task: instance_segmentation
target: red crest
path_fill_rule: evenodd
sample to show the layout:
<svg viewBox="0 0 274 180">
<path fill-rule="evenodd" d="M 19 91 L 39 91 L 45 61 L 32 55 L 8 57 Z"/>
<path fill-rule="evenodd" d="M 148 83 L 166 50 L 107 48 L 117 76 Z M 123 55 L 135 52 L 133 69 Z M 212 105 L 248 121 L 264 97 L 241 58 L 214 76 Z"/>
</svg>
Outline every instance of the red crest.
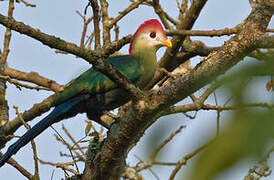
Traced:
<svg viewBox="0 0 274 180">
<path fill-rule="evenodd" d="M 160 22 L 156 19 L 151 19 L 144 22 L 144 23 L 140 25 L 136 32 L 134 33 L 133 37 L 132 37 L 130 42 L 129 53 L 132 54 L 132 50 L 133 42 L 136 36 L 141 32 L 146 29 L 156 29 L 164 34 L 165 34 L 165 32 Z"/>
</svg>

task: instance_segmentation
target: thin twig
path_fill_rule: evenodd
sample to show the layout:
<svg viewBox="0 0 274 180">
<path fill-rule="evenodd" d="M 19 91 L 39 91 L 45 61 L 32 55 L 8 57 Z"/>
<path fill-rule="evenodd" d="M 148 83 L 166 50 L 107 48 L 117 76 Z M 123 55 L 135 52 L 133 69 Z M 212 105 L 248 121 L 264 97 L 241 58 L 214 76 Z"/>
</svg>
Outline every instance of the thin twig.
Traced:
<svg viewBox="0 0 274 180">
<path fill-rule="evenodd" d="M 179 106 L 172 106 L 165 112 L 162 114 L 166 115 L 178 113 L 182 113 L 190 111 L 197 111 L 202 109 L 203 110 L 213 110 L 223 112 L 221 111 L 234 110 L 241 108 L 250 108 L 254 107 L 269 108 L 269 109 L 274 108 L 274 104 L 262 103 L 244 104 L 239 105 L 225 106 L 219 105 L 219 106 L 208 104 L 204 104 L 197 106 L 196 102 L 192 104 L 187 104 Z"/>
<path fill-rule="evenodd" d="M 168 166 L 176 166 L 177 164 L 177 162 L 162 162 L 154 161 L 153 164 L 155 165 Z"/>
<path fill-rule="evenodd" d="M 239 106 L 238 105 L 230 106 L 216 106 L 208 104 L 204 104 L 202 107 L 203 110 L 215 110 L 219 111 L 230 110 L 235 110 L 241 108 L 259 107 L 264 108 L 274 108 L 274 104 L 262 103 L 255 103 L 251 104 L 243 104 Z"/>
<path fill-rule="evenodd" d="M 4 35 L 4 43 L 3 54 L 0 49 L 0 75 L 3 75 L 7 64 L 7 60 L 10 50 L 10 45 L 11 37 L 12 33 L 11 28 L 7 27 Z M 0 95 L 1 99 L 0 106 L 1 111 L 0 114 L 0 124 L 2 125 L 6 124 L 9 120 L 9 116 L 8 109 L 9 109 L 8 104 L 6 100 L 5 93 L 6 95 L 6 82 L 2 80 L 0 80 Z M 14 9 L 14 0 L 9 0 L 8 17 L 8 18 L 12 18 Z"/>
<path fill-rule="evenodd" d="M 217 121 L 216 126 L 216 135 L 219 136 L 220 130 L 220 112 L 221 111 L 217 110 L 217 114 L 216 121 Z"/>
<path fill-rule="evenodd" d="M 30 172 L 29 172 L 23 167 L 19 164 L 12 158 L 10 158 L 7 162 L 16 169 L 24 176 L 30 180 L 32 180 L 33 176 Z M 0 152 L 0 155 L 3 156 L 3 153 Z"/>
<path fill-rule="evenodd" d="M 74 158 L 75 159 L 78 161 L 84 162 L 87 160 L 84 158 L 80 155 L 81 156 L 74 155 L 72 156 L 71 154 L 67 154 L 65 153 L 59 152 L 59 155 L 62 157 Z"/>
<path fill-rule="evenodd" d="M 84 22 L 86 19 L 85 15 L 82 15 L 78 10 L 74 11 L 83 19 Z"/>
<path fill-rule="evenodd" d="M 216 135 L 219 136 L 220 128 L 220 112 L 221 111 L 217 110 L 216 125 Z M 217 105 L 218 107 L 218 102 L 216 94 L 216 92 L 214 89 L 213 93 L 216 107 Z"/>
<path fill-rule="evenodd" d="M 55 171 L 53 169 L 51 176 L 51 180 L 53 179 L 54 173 Z"/>
<path fill-rule="evenodd" d="M 250 5 L 252 8 L 253 10 L 255 8 L 256 2 L 253 0 L 249 0 Z"/>
<path fill-rule="evenodd" d="M 4 47 L 2 55 L 1 54 L 0 62 L 4 64 L 7 60 L 8 55 L 10 50 L 9 47 L 12 33 L 10 28 L 8 27 L 7 27 L 5 32 L 4 39 Z M 14 9 L 14 0 L 10 0 L 9 2 L 8 17 L 11 18 L 12 18 Z"/>
<path fill-rule="evenodd" d="M 94 36 L 94 32 L 93 31 L 89 37 L 88 42 L 87 40 L 88 46 L 87 44 L 87 49 L 91 49 L 91 44 L 93 40 Z"/>
<path fill-rule="evenodd" d="M 75 166 L 78 173 L 79 175 L 79 171 L 80 172 L 75 159 L 72 153 L 71 147 L 63 138 L 53 126 L 50 126 L 55 132 L 56 133 L 55 136 L 57 140 L 61 142 L 65 145 L 66 145 L 71 155 L 71 157 L 73 161 Z M 74 151 L 75 154 L 79 156 L 80 156 L 78 152 L 76 151 Z"/>
<path fill-rule="evenodd" d="M 159 17 L 161 20 L 161 21 L 166 29 L 171 29 L 171 27 L 166 18 L 166 16 L 163 9 L 162 8 L 159 2 L 159 0 L 153 0 L 152 2 L 154 3 L 152 4 L 155 12 Z"/>
<path fill-rule="evenodd" d="M 33 89 L 38 91 L 40 90 L 44 90 L 51 91 L 51 89 L 43 87 L 36 86 L 32 86 L 25 84 L 23 84 L 15 80 L 13 80 L 8 76 L 4 76 L 0 75 L 0 79 L 2 79 L 9 82 L 10 83 L 15 85 L 17 89 L 18 88 L 19 90 L 23 90 L 20 88 L 23 87 L 29 89 Z"/>
<path fill-rule="evenodd" d="M 99 8 L 98 1 L 96 0 L 89 0 L 90 3 L 92 7 L 93 11 L 93 15 L 94 21 L 93 19 L 94 24 L 94 28 L 95 40 L 95 49 L 99 49 L 101 47 L 100 40 L 100 30 L 99 23 L 100 19 L 99 14 Z"/>
<path fill-rule="evenodd" d="M 120 20 L 126 15 L 133 10 L 139 7 L 139 5 L 143 3 L 146 0 L 138 0 L 140 1 L 135 1 L 130 4 L 127 8 L 120 12 L 119 11 L 119 15 L 111 20 L 111 23 L 109 23 L 109 27 L 110 29 Z"/>
<path fill-rule="evenodd" d="M 9 76 L 11 78 L 24 81 L 33 83 L 38 85 L 52 90 L 55 92 L 61 91 L 63 89 L 62 85 L 61 85 L 57 83 L 53 80 L 47 78 L 40 75 L 36 72 L 24 72 L 14 69 L 10 67 L 6 66 L 5 71 L 5 75 Z"/>
<path fill-rule="evenodd" d="M 169 20 L 173 25 L 177 26 L 179 22 L 175 19 L 170 16 L 170 15 L 165 12 L 164 13 L 164 14 L 167 20 Z"/>
<path fill-rule="evenodd" d="M 175 177 L 175 176 L 179 170 L 180 170 L 183 165 L 186 165 L 187 161 L 196 155 L 203 150 L 209 145 L 207 144 L 204 145 L 194 150 L 193 152 L 189 153 L 182 157 L 182 159 L 178 161 L 176 166 L 174 170 L 172 172 L 169 178 L 169 180 L 173 180 Z"/>
<path fill-rule="evenodd" d="M 198 101 L 201 103 L 204 103 L 208 97 L 209 97 L 212 92 L 213 92 L 223 84 L 219 82 L 214 81 L 216 82 L 211 85 L 210 86 L 210 87 L 206 89 L 202 95 L 200 96 Z"/>
<path fill-rule="evenodd" d="M 176 75 L 171 73 L 164 68 L 161 68 L 158 70 L 164 73 L 169 77 L 173 79 L 176 79 Z"/>
<path fill-rule="evenodd" d="M 64 125 L 62 122 L 62 128 L 65 133 L 70 139 L 74 144 L 73 147 L 75 145 L 82 154 L 83 155 L 85 155 L 85 153 L 81 148 L 79 145 L 72 136 L 68 130 Z M 75 149 L 74 147 L 73 149 Z"/>
<path fill-rule="evenodd" d="M 81 37 L 80 44 L 80 48 L 84 48 L 85 46 L 85 42 L 84 44 L 86 35 L 87 29 L 87 28 L 89 24 L 93 19 L 93 16 L 90 16 L 87 20 L 84 14 L 83 16 L 79 11 L 76 11 L 77 14 L 82 18 L 84 23 Z"/>
<path fill-rule="evenodd" d="M 158 180 L 160 180 L 160 179 L 154 171 L 150 168 L 152 166 L 147 166 L 146 169 L 148 169 L 154 177 Z M 140 163 L 144 164 L 145 163 L 141 158 L 136 155 L 134 155 L 140 162 Z"/>
<path fill-rule="evenodd" d="M 162 166 L 177 166 L 177 162 L 166 162 L 152 161 L 154 162 L 149 161 L 147 162 L 142 162 L 137 164 L 136 167 L 132 167 L 137 171 L 135 172 L 139 172 L 141 171 L 149 168 L 155 165 Z"/>
<path fill-rule="evenodd" d="M 69 166 L 73 166 L 75 162 L 73 161 L 74 162 L 60 163 L 55 163 L 44 161 L 40 159 L 39 158 L 39 162 L 42 164 L 44 164 L 54 166 L 57 168 L 61 168 L 62 169 L 70 172 L 76 175 L 80 174 L 79 173 L 73 169 L 68 167 Z"/>
<path fill-rule="evenodd" d="M 118 41 L 119 39 L 119 27 L 116 23 L 115 25 L 115 29 L 114 27 L 115 35 L 115 41 Z"/>
<path fill-rule="evenodd" d="M 26 7 L 36 7 L 36 5 L 28 2 L 24 0 L 18 0 L 23 3 L 24 3 Z"/>
<path fill-rule="evenodd" d="M 170 136 L 163 141 L 154 151 L 150 157 L 149 159 L 153 162 L 162 148 L 173 139 L 176 135 L 180 133 L 183 128 L 186 128 L 186 126 L 182 125 L 184 126 L 180 126 L 177 130 L 170 134 Z"/>
<path fill-rule="evenodd" d="M 195 101 L 196 103 L 197 99 L 194 94 L 193 94 L 189 95 L 189 96 L 194 103 Z"/>
<path fill-rule="evenodd" d="M 109 45 L 111 40 L 110 31 L 109 23 L 108 8 L 108 2 L 105 0 L 100 0 L 101 10 L 102 15 L 103 31 L 103 40 L 104 46 Z"/>
<path fill-rule="evenodd" d="M 177 6 L 178 10 L 179 9 L 181 17 L 182 16 L 186 13 L 187 9 L 188 0 L 183 0 L 181 4 L 179 0 L 176 0 Z"/>
<path fill-rule="evenodd" d="M 196 110 L 194 114 L 195 115 L 190 115 L 186 112 L 183 112 L 184 115 L 188 118 L 192 120 L 196 118 L 197 112 Z"/>
<path fill-rule="evenodd" d="M 31 140 L 31 145 L 33 150 L 33 154 L 35 169 L 35 175 L 33 176 L 39 177 L 39 170 L 38 161 L 37 150 L 36 145 L 34 141 L 35 140 Z M 20 114 L 17 106 L 13 106 L 14 110 L 15 108 L 16 114 L 20 119 L 22 122 L 24 126 L 27 130 L 31 129 L 31 128 L 24 120 L 21 114 L 21 112 Z"/>
</svg>

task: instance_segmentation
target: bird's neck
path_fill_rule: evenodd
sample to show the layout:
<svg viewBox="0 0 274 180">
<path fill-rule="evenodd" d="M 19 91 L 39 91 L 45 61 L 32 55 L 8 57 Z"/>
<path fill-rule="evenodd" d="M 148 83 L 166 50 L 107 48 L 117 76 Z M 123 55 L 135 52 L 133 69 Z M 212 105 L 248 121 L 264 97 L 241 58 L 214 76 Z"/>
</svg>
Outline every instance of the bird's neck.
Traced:
<svg viewBox="0 0 274 180">
<path fill-rule="evenodd" d="M 157 63 L 156 54 L 157 49 L 154 47 L 148 47 L 147 45 L 139 43 L 140 44 L 135 43 L 133 47 L 134 51 L 132 52 L 132 56 L 133 56 L 137 59 L 138 59 L 143 71 L 141 78 L 138 80 L 137 84 L 140 88 L 144 88 L 149 82 L 153 77 L 156 70 Z"/>
</svg>

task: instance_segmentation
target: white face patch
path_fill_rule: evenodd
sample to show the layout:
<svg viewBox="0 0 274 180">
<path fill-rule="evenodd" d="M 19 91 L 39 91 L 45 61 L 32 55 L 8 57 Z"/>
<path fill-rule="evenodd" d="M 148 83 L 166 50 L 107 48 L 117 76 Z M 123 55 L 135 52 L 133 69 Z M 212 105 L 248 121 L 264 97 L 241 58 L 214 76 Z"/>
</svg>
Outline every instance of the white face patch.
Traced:
<svg viewBox="0 0 274 180">
<path fill-rule="evenodd" d="M 146 44 L 152 46 L 161 46 L 162 44 L 162 40 L 163 42 L 165 38 L 164 37 L 161 32 L 157 31 L 149 30 L 151 31 L 146 31 L 142 32 L 142 33 L 140 38 L 145 41 L 146 41 Z M 153 33 L 155 33 L 155 37 L 154 34 L 150 34 Z"/>
</svg>

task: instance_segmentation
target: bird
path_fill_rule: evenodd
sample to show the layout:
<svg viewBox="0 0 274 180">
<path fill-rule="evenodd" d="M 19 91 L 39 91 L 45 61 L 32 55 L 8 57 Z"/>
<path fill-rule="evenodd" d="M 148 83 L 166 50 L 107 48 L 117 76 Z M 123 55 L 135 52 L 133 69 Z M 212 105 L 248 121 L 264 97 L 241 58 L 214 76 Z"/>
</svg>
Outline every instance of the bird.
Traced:
<svg viewBox="0 0 274 180">
<path fill-rule="evenodd" d="M 88 118 L 100 123 L 100 118 L 105 112 L 117 108 L 126 103 L 130 100 L 129 96 L 126 91 L 121 88 L 114 82 L 102 73 L 95 70 L 92 67 L 75 79 L 57 95 L 57 97 L 53 104 L 54 108 L 51 113 L 41 120 L 30 129 L 14 143 L 10 146 L 9 146 L 7 151 L 0 159 L 0 167 L 2 167 L 9 159 L 12 155 L 17 153 L 21 147 L 25 146 L 29 142 L 36 137 L 51 125 L 64 119 L 72 117 L 80 113 L 86 113 Z M 152 79 L 156 70 L 157 64 L 156 52 L 160 48 L 164 46 L 171 48 L 172 44 L 170 40 L 167 37 L 163 27 L 157 19 L 150 19 L 141 24 L 132 37 L 130 41 L 129 51 L 129 55 L 112 56 L 106 59 L 116 69 L 129 79 L 134 84 L 142 90 Z"/>
</svg>

